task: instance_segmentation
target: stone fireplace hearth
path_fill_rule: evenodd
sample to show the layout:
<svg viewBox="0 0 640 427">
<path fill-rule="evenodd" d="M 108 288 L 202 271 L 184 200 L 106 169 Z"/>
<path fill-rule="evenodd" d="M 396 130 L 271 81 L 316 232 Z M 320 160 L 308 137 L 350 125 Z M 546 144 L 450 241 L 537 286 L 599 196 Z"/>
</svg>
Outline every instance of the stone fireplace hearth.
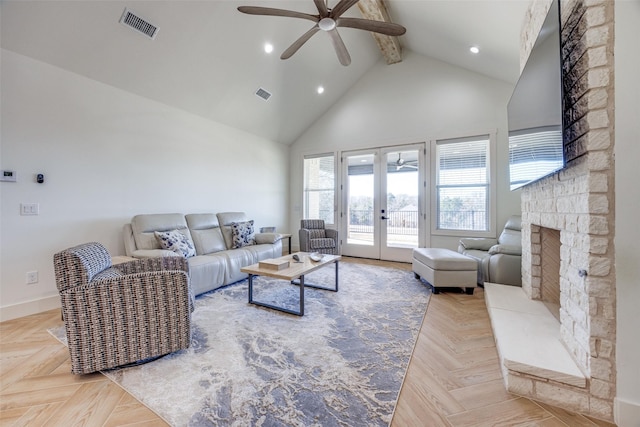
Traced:
<svg viewBox="0 0 640 427">
<path fill-rule="evenodd" d="M 614 246 L 614 156 L 613 66 L 614 12 L 613 3 L 605 0 L 567 0 L 561 2 L 563 83 L 565 106 L 565 154 L 571 159 L 562 171 L 523 188 L 521 196 L 523 253 L 522 258 L 523 287 L 517 288 L 487 284 L 486 295 L 507 388 L 510 392 L 606 420 L 613 421 L 613 402 L 616 391 L 616 302 Z M 524 63 L 549 8 L 551 0 L 534 0 L 523 32 L 522 57 Z M 532 351 L 542 360 L 533 360 Z"/>
</svg>

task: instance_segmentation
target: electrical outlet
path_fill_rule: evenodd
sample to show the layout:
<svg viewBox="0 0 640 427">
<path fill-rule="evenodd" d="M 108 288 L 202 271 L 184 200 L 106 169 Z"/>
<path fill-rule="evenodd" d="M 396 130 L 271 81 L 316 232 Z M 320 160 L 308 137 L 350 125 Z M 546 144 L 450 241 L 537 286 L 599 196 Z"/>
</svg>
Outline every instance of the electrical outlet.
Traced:
<svg viewBox="0 0 640 427">
<path fill-rule="evenodd" d="M 29 284 L 33 284 L 38 283 L 38 271 L 31 271 L 26 273 L 26 283 Z"/>
</svg>

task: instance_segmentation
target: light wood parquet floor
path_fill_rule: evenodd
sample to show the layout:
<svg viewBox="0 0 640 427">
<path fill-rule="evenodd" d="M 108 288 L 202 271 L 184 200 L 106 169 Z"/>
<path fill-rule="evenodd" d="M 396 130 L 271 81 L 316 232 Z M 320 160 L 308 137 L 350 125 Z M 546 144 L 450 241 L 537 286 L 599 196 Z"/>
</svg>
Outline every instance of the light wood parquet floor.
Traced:
<svg viewBox="0 0 640 427">
<path fill-rule="evenodd" d="M 509 394 L 504 389 L 498 364 L 498 360 L 482 290 L 478 289 L 473 296 L 455 293 L 442 293 L 432 296 L 406 376 L 392 422 L 391 427 L 418 426 L 434 427 L 443 426 L 474 426 L 609 427 L 613 425 Z M 0 426 L 137 426 L 166 426 L 165 422 L 130 395 L 99 373 L 83 376 L 71 375 L 68 350 L 48 333 L 47 329 L 62 324 L 59 309 L 0 323 Z M 356 262 L 390 266 L 410 270 L 410 265 L 343 258 L 343 262 Z"/>
</svg>

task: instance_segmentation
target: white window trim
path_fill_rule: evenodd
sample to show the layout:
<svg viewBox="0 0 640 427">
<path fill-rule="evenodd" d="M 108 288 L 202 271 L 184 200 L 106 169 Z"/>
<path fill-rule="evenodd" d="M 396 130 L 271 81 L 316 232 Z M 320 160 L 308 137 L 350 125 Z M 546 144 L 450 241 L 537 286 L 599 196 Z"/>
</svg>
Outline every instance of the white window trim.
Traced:
<svg viewBox="0 0 640 427">
<path fill-rule="evenodd" d="M 300 218 L 304 220 L 305 212 L 305 192 L 306 194 L 305 185 L 305 160 L 309 159 L 333 156 L 334 170 L 334 189 L 333 218 L 333 222 L 330 224 L 326 224 L 328 228 L 338 228 L 338 219 L 337 215 L 338 209 L 338 195 L 339 183 L 338 162 L 338 152 L 331 151 L 333 152 L 314 153 L 302 154 L 301 159 L 301 166 L 303 182 L 302 184 L 301 205 L 302 208 Z"/>
<path fill-rule="evenodd" d="M 430 201 L 431 235 L 459 237 L 496 237 L 497 182 L 497 163 L 496 159 L 497 155 L 496 130 L 477 132 L 469 133 L 465 135 L 458 135 L 430 140 L 430 192 L 432 196 Z M 437 180 L 437 157 L 436 148 L 438 142 L 453 139 L 458 139 L 478 137 L 484 137 L 489 136 L 489 151 L 488 155 L 489 177 L 488 187 L 489 189 L 489 199 L 488 203 L 489 215 L 489 230 L 485 231 L 453 230 L 445 230 L 437 228 L 437 215 L 438 211 L 436 194 L 437 190 L 436 186 Z"/>
</svg>

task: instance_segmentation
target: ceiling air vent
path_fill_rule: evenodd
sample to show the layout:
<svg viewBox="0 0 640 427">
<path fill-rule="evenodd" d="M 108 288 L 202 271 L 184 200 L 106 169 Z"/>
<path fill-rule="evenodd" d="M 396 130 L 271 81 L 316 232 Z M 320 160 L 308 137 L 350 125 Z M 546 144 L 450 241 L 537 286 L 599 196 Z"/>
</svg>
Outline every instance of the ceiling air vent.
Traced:
<svg viewBox="0 0 640 427">
<path fill-rule="evenodd" d="M 159 29 L 158 27 L 150 23 L 146 20 L 137 15 L 130 10 L 125 8 L 124 12 L 119 22 L 143 34 L 152 39 L 154 39 Z"/>
<path fill-rule="evenodd" d="M 266 101 L 273 95 L 261 87 L 255 93 L 257 96 L 265 100 Z"/>
</svg>

